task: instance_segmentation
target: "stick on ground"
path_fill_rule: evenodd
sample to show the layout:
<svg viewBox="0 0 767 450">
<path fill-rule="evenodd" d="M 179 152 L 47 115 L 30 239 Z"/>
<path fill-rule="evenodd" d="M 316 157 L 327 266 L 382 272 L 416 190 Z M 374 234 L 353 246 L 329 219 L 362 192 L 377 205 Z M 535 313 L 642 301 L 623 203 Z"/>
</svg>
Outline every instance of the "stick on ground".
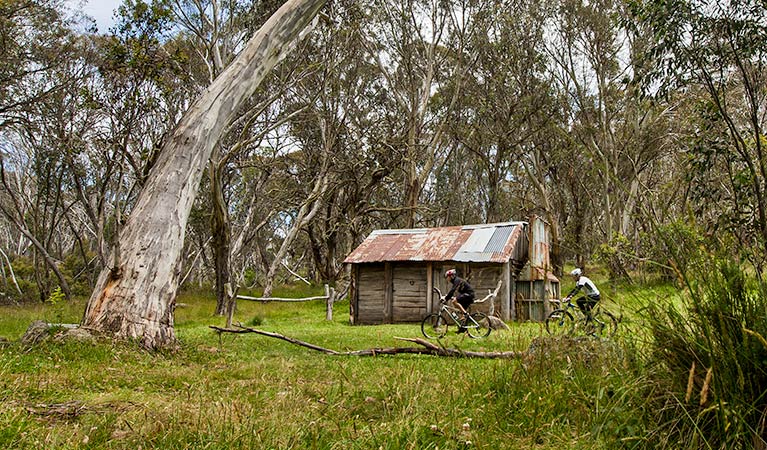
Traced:
<svg viewBox="0 0 767 450">
<path fill-rule="evenodd" d="M 370 356 L 404 354 L 421 354 L 448 357 L 461 357 L 495 359 L 507 359 L 522 358 L 526 353 L 519 351 L 495 352 L 477 352 L 446 348 L 420 338 L 408 338 L 396 337 L 394 339 L 415 343 L 422 347 L 401 347 L 375 348 L 345 352 L 341 352 L 309 343 L 277 333 L 260 330 L 254 328 L 239 326 L 233 329 L 220 327 L 211 325 L 210 328 L 219 333 L 233 333 L 238 334 L 253 333 L 286 341 L 304 347 L 330 355 L 345 356 Z"/>
</svg>

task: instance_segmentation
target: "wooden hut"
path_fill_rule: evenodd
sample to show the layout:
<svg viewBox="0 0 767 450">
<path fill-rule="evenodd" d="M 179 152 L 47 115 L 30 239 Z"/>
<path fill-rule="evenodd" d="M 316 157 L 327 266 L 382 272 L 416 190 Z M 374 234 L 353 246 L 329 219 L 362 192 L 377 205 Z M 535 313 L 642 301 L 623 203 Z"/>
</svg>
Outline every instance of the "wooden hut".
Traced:
<svg viewBox="0 0 767 450">
<path fill-rule="evenodd" d="M 374 230 L 343 262 L 351 265 L 352 280 L 350 310 L 351 321 L 355 324 L 370 324 L 416 322 L 438 308 L 438 298 L 431 288 L 438 287 L 444 295 L 449 288 L 443 274 L 449 268 L 457 269 L 459 276 L 467 279 L 475 289 L 477 298 L 482 298 L 502 280 L 501 289 L 493 304 L 476 305 L 487 313 L 492 306 L 495 314 L 504 320 L 543 320 L 550 309 L 548 300 L 559 296 L 559 282 L 551 273 L 549 261 L 549 239 L 548 224 L 534 216 L 529 222 L 513 222 L 433 228 L 389 230 Z"/>
</svg>

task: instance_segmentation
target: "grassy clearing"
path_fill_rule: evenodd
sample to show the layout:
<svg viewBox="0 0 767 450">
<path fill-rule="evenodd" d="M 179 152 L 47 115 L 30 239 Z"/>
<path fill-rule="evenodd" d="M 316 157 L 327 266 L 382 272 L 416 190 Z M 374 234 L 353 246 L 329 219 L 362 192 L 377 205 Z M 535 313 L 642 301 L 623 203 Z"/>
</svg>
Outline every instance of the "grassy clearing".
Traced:
<svg viewBox="0 0 767 450">
<path fill-rule="evenodd" d="M 274 339 L 253 335 L 217 335 L 207 326 L 224 324 L 224 319 L 212 316 L 214 298 L 186 291 L 180 298 L 175 322 L 182 349 L 172 353 L 151 354 L 126 344 L 102 343 L 97 344 L 49 343 L 27 350 L 14 343 L 0 347 L 0 448 L 213 449 L 247 448 L 258 449 L 400 449 L 533 448 L 537 449 L 641 447 L 643 424 L 641 377 L 634 376 L 636 366 L 631 357 L 632 333 L 625 332 L 608 346 L 586 352 L 565 348 L 547 350 L 528 360 L 476 360 L 407 355 L 374 358 L 329 356 Z M 340 351 L 411 345 L 394 338 L 421 336 L 418 324 L 355 327 L 348 324 L 348 302 L 337 303 L 333 322 L 324 321 L 324 303 L 270 304 L 240 301 L 235 320 Z M 16 342 L 33 319 L 77 323 L 84 308 L 84 300 L 61 306 L 5 307 L 0 312 L 0 335 Z M 473 340 L 457 335 L 446 336 L 443 345 L 475 351 L 525 350 L 544 331 L 540 324 L 511 324 L 511 331 L 493 332 L 487 340 Z"/>
</svg>

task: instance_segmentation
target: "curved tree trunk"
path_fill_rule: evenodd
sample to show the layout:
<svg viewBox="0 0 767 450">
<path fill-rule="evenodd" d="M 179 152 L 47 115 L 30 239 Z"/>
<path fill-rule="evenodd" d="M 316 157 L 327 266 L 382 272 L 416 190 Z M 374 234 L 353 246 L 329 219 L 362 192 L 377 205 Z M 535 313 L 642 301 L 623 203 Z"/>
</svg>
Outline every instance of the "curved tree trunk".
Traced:
<svg viewBox="0 0 767 450">
<path fill-rule="evenodd" d="M 223 130 L 245 99 L 249 97 L 269 71 L 290 51 L 291 47 L 324 4 L 326 0 L 288 0 L 253 37 L 243 51 L 191 107 L 164 146 L 114 250 L 111 265 L 102 271 L 84 313 L 82 326 L 120 339 L 136 339 L 147 349 L 174 346 L 176 342 L 173 324 L 173 312 L 180 275 L 180 258 L 188 219 L 205 166 Z"/>
<path fill-rule="evenodd" d="M 323 197 L 329 184 L 328 165 L 329 158 L 323 158 L 323 165 L 317 178 L 312 192 L 302 205 L 294 221 L 295 223 L 288 233 L 269 267 L 267 274 L 263 293 L 262 297 L 269 297 L 272 293 L 275 277 L 278 269 L 289 249 L 302 229 L 307 226 L 316 215 L 323 204 Z"/>
</svg>

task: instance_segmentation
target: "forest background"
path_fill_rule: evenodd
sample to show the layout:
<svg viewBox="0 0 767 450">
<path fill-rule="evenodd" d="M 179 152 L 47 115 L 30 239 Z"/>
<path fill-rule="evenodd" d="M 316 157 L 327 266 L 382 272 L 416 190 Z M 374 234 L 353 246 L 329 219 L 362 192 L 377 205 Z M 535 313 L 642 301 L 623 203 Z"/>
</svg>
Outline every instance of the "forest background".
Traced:
<svg viewBox="0 0 767 450">
<path fill-rule="evenodd" d="M 296 275 L 342 289 L 349 278 L 341 261 L 372 229 L 424 227 L 518 220 L 536 213 L 552 224 L 553 260 L 558 274 L 566 264 L 604 268 L 610 280 L 671 280 L 689 288 L 693 317 L 713 317 L 740 342 L 763 335 L 762 280 L 767 254 L 767 163 L 765 153 L 767 10 L 761 2 L 611 1 L 331 1 L 324 7 L 314 28 L 261 84 L 216 143 L 187 227 L 180 278 L 188 286 L 214 286 L 218 313 L 224 313 L 228 286 L 260 288 L 267 297 L 275 284 Z M 191 104 L 227 66 L 281 3 L 207 0 L 124 1 L 114 27 L 105 33 L 55 0 L 5 0 L 0 3 L 0 249 L 4 302 L 53 301 L 90 294 L 100 272 L 108 266 L 119 234 L 165 142 Z M 755 378 L 744 377 L 740 362 L 730 367 L 749 407 L 737 414 L 749 436 L 761 436 L 764 428 L 763 370 L 752 353 Z M 709 346 L 672 362 L 691 376 L 717 359 L 715 340 L 704 320 L 696 323 Z M 732 411 L 719 405 L 716 425 L 731 430 Z M 661 327 L 684 320 L 671 313 L 658 315 Z"/>
<path fill-rule="evenodd" d="M 767 235 L 764 146 L 765 91 L 763 7 L 746 3 L 719 5 L 622 2 L 405 2 L 330 2 L 313 32 L 264 82 L 217 144 L 188 225 L 183 268 L 185 282 L 224 284 L 267 287 L 292 271 L 333 286 L 348 277 L 340 261 L 373 229 L 423 227 L 521 220 L 537 213 L 552 224 L 554 265 L 604 263 L 614 277 L 627 277 L 634 268 L 669 272 L 670 251 L 656 233 L 683 228 L 709 243 L 731 249 L 762 273 Z M 53 290 L 89 294 L 166 138 L 185 111 L 281 3 L 222 1 L 125 2 L 110 33 L 91 34 L 58 2 L 3 2 L 3 67 L 0 115 L 3 288 L 7 299 L 47 299 Z"/>
</svg>

